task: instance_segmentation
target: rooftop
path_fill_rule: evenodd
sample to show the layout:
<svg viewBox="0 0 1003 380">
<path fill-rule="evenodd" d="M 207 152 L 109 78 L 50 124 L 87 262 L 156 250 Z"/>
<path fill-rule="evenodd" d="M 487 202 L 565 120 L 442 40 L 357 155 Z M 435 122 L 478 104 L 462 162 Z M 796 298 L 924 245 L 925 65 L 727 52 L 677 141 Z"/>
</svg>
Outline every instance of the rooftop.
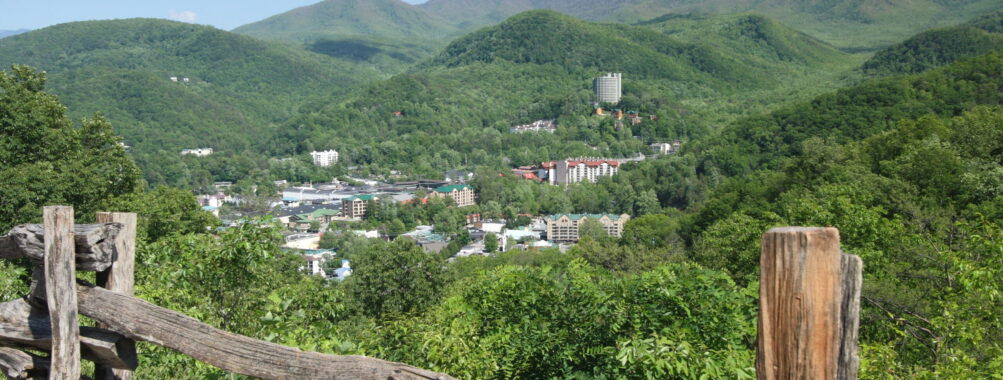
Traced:
<svg viewBox="0 0 1003 380">
<path fill-rule="evenodd" d="M 446 193 L 454 191 L 454 190 L 459 191 L 470 189 L 472 189 L 471 185 L 464 184 L 457 184 L 455 185 L 451 185 L 438 187 L 434 191 L 442 193 Z"/>
<path fill-rule="evenodd" d="M 379 199 L 373 194 L 360 194 L 362 195 L 357 195 L 344 199 L 346 201 L 353 201 L 358 200 L 367 201 Z"/>
<path fill-rule="evenodd" d="M 557 220 L 566 215 L 570 220 L 579 220 L 583 218 L 589 218 L 598 219 L 604 216 L 614 220 L 619 219 L 622 215 L 612 214 L 555 214 L 547 217 L 551 220 Z"/>
</svg>

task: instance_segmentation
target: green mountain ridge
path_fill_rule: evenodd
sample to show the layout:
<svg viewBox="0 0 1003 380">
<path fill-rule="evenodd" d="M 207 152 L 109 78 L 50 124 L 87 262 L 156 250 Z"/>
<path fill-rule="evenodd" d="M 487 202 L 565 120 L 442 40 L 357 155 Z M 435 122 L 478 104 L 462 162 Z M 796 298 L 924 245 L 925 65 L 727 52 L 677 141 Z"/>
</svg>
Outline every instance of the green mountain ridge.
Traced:
<svg viewBox="0 0 1003 380">
<path fill-rule="evenodd" d="M 432 13 L 398 0 L 326 0 L 315 4 L 294 9 L 260 21 L 238 27 L 232 32 L 263 39 L 289 41 L 306 45 L 312 51 L 348 60 L 373 64 L 383 70 L 394 73 L 402 71 L 404 67 L 430 55 L 445 45 L 448 38 L 460 34 L 459 29 Z"/>
<path fill-rule="evenodd" d="M 46 70 L 50 88 L 67 104 L 74 118 L 100 112 L 110 118 L 118 134 L 123 136 L 142 164 L 144 156 L 163 149 L 170 151 L 205 146 L 225 151 L 240 151 L 256 144 L 257 136 L 266 135 L 280 122 L 294 113 L 299 104 L 310 99 L 329 97 L 379 77 L 379 73 L 369 68 L 277 43 L 266 42 L 208 27 L 154 19 L 130 19 L 110 21 L 92 21 L 63 24 L 3 39 L 0 43 L 0 65 L 23 64 Z"/>
<path fill-rule="evenodd" d="M 0 38 L 3 38 L 15 35 L 24 33 L 30 31 L 27 29 L 20 29 L 16 30 L 0 30 Z"/>
<path fill-rule="evenodd" d="M 376 172 L 391 168 L 419 175 L 439 175 L 434 168 L 497 164 L 499 154 L 521 165 L 573 155 L 632 155 L 648 149 L 645 142 L 707 134 L 715 125 L 796 99 L 813 96 L 839 84 L 838 73 L 855 68 L 856 58 L 759 16 L 721 16 L 711 20 L 728 28 L 700 30 L 701 20 L 689 19 L 675 29 L 683 39 L 650 27 L 592 23 L 551 11 L 541 10 L 518 14 L 502 23 L 457 39 L 437 56 L 351 97 L 343 104 L 318 105 L 288 123 L 272 141 L 275 155 L 305 152 L 315 146 L 331 146 L 343 153 L 346 164 L 367 166 Z M 616 107 L 659 116 L 634 127 L 618 127 L 611 119 L 592 117 L 591 78 L 605 72 L 623 72 L 624 101 Z M 529 137 L 507 133 L 510 126 L 542 118 L 558 118 L 559 131 L 554 135 Z M 754 42 L 742 50 L 729 49 L 733 45 Z M 726 42 L 744 34 L 745 41 Z M 422 147 L 419 152 L 406 147 Z"/>
<path fill-rule="evenodd" d="M 362 36 L 403 39 L 417 39 L 434 40 L 444 38 L 457 31 L 444 20 L 431 13 L 398 0 L 325 0 L 315 4 L 294 9 L 284 13 L 256 22 L 238 27 L 233 32 L 259 38 L 288 40 L 311 41 L 321 37 L 333 35 Z"/>
<path fill-rule="evenodd" d="M 1003 49 L 1003 11 L 999 11 L 976 18 L 963 24 L 947 28 L 929 30 L 878 52 L 863 65 L 864 72 L 873 75 L 906 74 L 921 72 L 953 62 L 959 59 L 980 55 L 995 50 Z"/>
<path fill-rule="evenodd" d="M 959 22 L 978 14 L 997 9 L 1003 4 L 998 0 L 969 0 L 952 2 L 936 0 L 853 0 L 833 1 L 811 0 L 712 0 L 708 1 L 686 0 L 624 0 L 608 1 L 586 0 L 563 1 L 559 0 L 509 0 L 495 1 L 473 0 L 431 0 L 420 6 L 460 25 L 478 26 L 497 22 L 513 14 L 532 9 L 550 9 L 585 19 L 635 23 L 669 13 L 690 13 L 697 12 L 721 14 L 752 12 L 764 14 L 780 22 L 845 49 L 870 49 L 890 44 L 931 27 L 944 26 Z"/>
</svg>

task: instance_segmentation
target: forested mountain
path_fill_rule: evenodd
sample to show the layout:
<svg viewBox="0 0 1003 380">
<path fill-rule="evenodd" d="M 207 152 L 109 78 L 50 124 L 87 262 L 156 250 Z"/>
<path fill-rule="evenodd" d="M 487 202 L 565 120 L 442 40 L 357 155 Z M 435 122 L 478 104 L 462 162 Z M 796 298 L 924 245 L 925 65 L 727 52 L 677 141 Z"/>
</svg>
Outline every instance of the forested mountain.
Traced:
<svg viewBox="0 0 1003 380">
<path fill-rule="evenodd" d="M 0 38 L 3 38 L 23 33 L 30 31 L 26 29 L 19 29 L 17 30 L 0 30 Z"/>
<path fill-rule="evenodd" d="M 864 71 L 873 75 L 906 74 L 917 73 L 953 62 L 959 59 L 983 54 L 996 50 L 1003 49 L 1003 12 L 996 12 L 976 18 L 963 24 L 952 27 L 927 31 L 878 52 L 863 65 Z"/>
<path fill-rule="evenodd" d="M 209 147 L 228 152 L 241 151 L 257 145 L 261 136 L 273 133 L 276 124 L 294 113 L 300 104 L 311 99 L 325 99 L 380 76 L 375 70 L 277 43 L 270 43 L 208 27 L 154 19 L 130 19 L 126 20 L 80 22 L 58 25 L 3 39 L 0 43 L 0 65 L 25 64 L 47 71 L 50 89 L 69 106 L 71 115 L 77 117 L 99 112 L 108 117 L 142 164 L 145 156 L 164 149 L 175 156 L 181 148 Z"/>
<path fill-rule="evenodd" d="M 868 49 L 890 44 L 929 28 L 957 23 L 981 13 L 997 9 L 1003 4 L 998 0 L 941 1 L 937 0 L 902 0 L 886 1 L 876 0 L 854 1 L 773 0 L 761 1 L 737 0 L 622 0 L 608 1 L 586 0 L 506 0 L 498 1 L 476 0 L 431 0 L 421 6 L 449 20 L 454 20 L 461 25 L 477 26 L 497 22 L 513 14 L 532 9 L 550 9 L 589 20 L 605 20 L 632 23 L 643 21 L 668 13 L 689 13 L 693 12 L 716 13 L 754 12 L 765 14 L 783 23 L 840 47 L 855 49 Z"/>
<path fill-rule="evenodd" d="M 309 49 L 319 53 L 349 60 L 372 63 L 388 71 L 399 72 L 406 65 L 433 54 L 447 42 L 449 37 L 458 35 L 460 31 L 456 27 L 429 11 L 397 0 L 326 0 L 315 4 L 298 8 L 263 20 L 236 28 L 233 32 L 263 39 L 283 40 L 306 44 Z"/>
<path fill-rule="evenodd" d="M 432 13 L 398 0 L 325 0 L 315 4 L 294 9 L 267 19 L 238 27 L 233 32 L 266 39 L 276 39 L 300 41 L 312 41 L 321 37 L 340 36 L 363 36 L 399 39 L 414 39 L 435 40 L 445 38 L 457 31 L 446 21 Z"/>
<path fill-rule="evenodd" d="M 314 144 L 335 146 L 349 163 L 370 165 L 376 171 L 399 169 L 422 175 L 439 175 L 438 168 L 485 164 L 497 166 L 499 153 L 520 166 L 569 155 L 592 154 L 624 156 L 647 150 L 644 144 L 661 139 L 690 138 L 706 133 L 713 124 L 776 106 L 785 101 L 814 95 L 839 81 L 835 74 L 852 66 L 854 60 L 822 43 L 759 17 L 732 17 L 707 21 L 728 26 L 719 30 L 693 31 L 683 40 L 651 28 L 586 22 L 551 11 L 530 11 L 452 42 L 440 55 L 407 72 L 368 88 L 343 104 L 323 106 L 291 121 L 272 140 L 273 154 L 292 154 L 311 150 Z M 633 126 L 618 126 L 612 119 L 592 116 L 591 78 L 608 71 L 624 73 L 624 101 L 617 107 L 659 117 Z M 559 131 L 554 135 L 528 136 L 508 134 L 509 126 L 542 118 L 558 118 Z M 679 30 L 689 30 L 701 22 L 687 18 Z M 742 50 L 731 50 L 731 45 L 749 43 Z M 740 37 L 746 41 L 725 42 Z"/>
<path fill-rule="evenodd" d="M 860 321 L 860 377 L 867 379 L 995 379 L 1003 374 L 1003 70 L 1003 50 L 965 58 L 987 45 L 966 37 L 999 34 L 998 14 L 978 19 L 958 38 L 943 40 L 960 48 L 930 55 L 938 38 L 918 39 L 878 55 L 886 72 L 916 72 L 857 81 L 860 58 L 759 15 L 666 15 L 638 25 L 592 23 L 543 9 L 523 13 L 458 39 L 436 55 L 389 79 L 363 84 L 377 73 L 344 61 L 201 26 L 151 20 L 71 23 L 0 40 L 0 63 L 28 63 L 44 68 L 58 97 L 46 93 L 46 76 L 21 66 L 0 73 L 0 227 L 39 220 L 43 204 L 72 204 L 85 224 L 97 209 L 139 212 L 135 296 L 236 334 L 319 352 L 378 357 L 471 379 L 552 378 L 643 379 L 753 378 L 755 373 L 760 237 L 770 227 L 800 225 L 839 228 L 841 249 L 864 260 Z M 272 180 L 326 180 L 343 170 L 440 178 L 445 169 L 472 168 L 478 205 L 459 208 L 444 202 L 371 202 L 363 222 L 333 222 L 338 230 L 400 231 L 426 221 L 451 239 L 444 255 L 428 253 L 408 239 L 388 241 L 329 231 L 320 242 L 351 263 L 353 274 L 343 281 L 327 281 L 302 272 L 303 258 L 280 248 L 284 238 L 267 218 L 217 229 L 218 220 L 201 209 L 188 189 L 144 189 L 138 172 L 105 118 L 70 119 L 62 100 L 78 115 L 99 111 L 115 120 L 151 182 L 183 186 L 241 179 L 230 191 L 275 193 Z M 525 213 L 629 213 L 621 238 L 608 236 L 597 223 L 567 252 L 555 248 L 516 250 L 445 259 L 472 237 L 462 227 L 469 212 L 519 223 Z M 510 176 L 512 166 L 571 156 L 625 156 L 646 150 L 649 142 L 684 139 L 680 153 L 621 164 L 618 174 L 563 187 Z M 137 378 L 223 379 L 228 374 L 172 350 L 139 341 Z M 624 98 L 615 108 L 641 113 L 639 123 L 594 115 L 591 78 L 609 71 L 623 72 Z M 29 263 L 0 260 L 0 302 L 29 293 Z M 326 172 L 304 160 L 305 151 L 330 148 L 343 153 L 338 165 Z M 543 118 L 557 118 L 555 133 L 508 133 L 511 125 Z M 172 144 L 221 148 L 223 155 L 181 159 Z M 846 15 L 840 4 L 821 1 L 788 5 Z M 925 3 L 920 0 L 906 5 L 981 6 L 981 1 Z M 899 67 L 888 62 L 912 53 L 918 58 Z M 854 9 L 881 6 L 865 1 L 845 5 Z"/>
</svg>

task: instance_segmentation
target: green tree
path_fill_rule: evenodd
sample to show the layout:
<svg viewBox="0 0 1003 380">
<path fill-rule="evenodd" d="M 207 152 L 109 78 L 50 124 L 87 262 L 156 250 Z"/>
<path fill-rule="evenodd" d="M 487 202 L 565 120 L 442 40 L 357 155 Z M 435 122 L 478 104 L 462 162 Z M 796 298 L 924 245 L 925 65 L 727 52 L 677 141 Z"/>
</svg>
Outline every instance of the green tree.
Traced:
<svg viewBox="0 0 1003 380">
<path fill-rule="evenodd" d="M 81 220 L 90 220 L 103 200 L 136 191 L 140 173 L 120 145 L 121 139 L 113 134 L 110 123 L 100 116 L 82 120 L 80 128 L 76 129 L 56 97 L 43 92 L 46 76 L 25 66 L 15 66 L 9 72 L 0 70 L 0 171 L 0 200 L 0 230 L 5 231 L 14 225 L 40 219 L 42 206 L 52 204 L 73 205 Z"/>
<path fill-rule="evenodd" d="M 398 239 L 390 243 L 380 243 L 372 244 L 364 251 L 356 256 L 353 261 L 353 274 L 346 282 L 348 294 L 358 303 L 365 314 L 377 318 L 422 311 L 441 297 L 441 292 L 447 281 L 444 260 L 437 255 L 427 254 L 410 239 Z"/>
<path fill-rule="evenodd" d="M 140 191 L 109 199 L 102 202 L 102 208 L 121 212 L 134 212 L 138 214 L 137 236 L 141 239 L 153 242 L 170 235 L 181 235 L 206 232 L 210 228 L 218 225 L 220 221 L 211 214 L 201 209 L 195 197 L 188 191 L 163 186 L 159 186 L 150 191 Z"/>
<path fill-rule="evenodd" d="M 579 239 L 589 238 L 595 240 L 604 240 L 610 237 L 609 236 L 604 227 L 600 221 L 594 218 L 587 218 L 579 223 L 578 228 Z"/>
<path fill-rule="evenodd" d="M 488 232 L 484 237 L 484 242 L 485 250 L 489 253 L 493 253 L 498 250 L 499 246 L 498 236 L 492 232 Z"/>
<path fill-rule="evenodd" d="M 640 217 L 630 219 L 626 224 L 620 241 L 627 246 L 665 247 L 682 243 L 677 233 L 679 226 L 678 221 L 663 214 L 647 214 Z"/>
<path fill-rule="evenodd" d="M 661 211 L 661 207 L 657 195 L 653 189 L 649 189 L 640 193 L 640 194 L 636 203 L 636 215 L 642 215 L 655 214 Z"/>
</svg>

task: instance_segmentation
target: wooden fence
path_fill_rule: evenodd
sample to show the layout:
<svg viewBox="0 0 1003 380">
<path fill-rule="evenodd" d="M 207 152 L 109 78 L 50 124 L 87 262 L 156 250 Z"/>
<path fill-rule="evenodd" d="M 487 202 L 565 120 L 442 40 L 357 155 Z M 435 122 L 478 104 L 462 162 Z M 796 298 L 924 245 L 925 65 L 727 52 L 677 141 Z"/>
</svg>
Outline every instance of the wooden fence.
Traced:
<svg viewBox="0 0 1003 380">
<path fill-rule="evenodd" d="M 80 359 L 95 362 L 95 380 L 130 379 L 138 363 L 134 341 L 142 341 L 170 348 L 203 362 L 234 373 L 266 379 L 453 379 L 448 375 L 364 356 L 337 356 L 304 351 L 219 330 L 190 317 L 133 297 L 133 275 L 135 256 L 136 215 L 128 213 L 97 213 L 98 225 L 74 225 L 72 207 L 52 206 L 43 208 L 43 225 L 19 225 L 0 238 L 0 259 L 28 258 L 34 264 L 30 294 L 18 300 L 0 303 L 0 369 L 9 379 L 81 379 Z M 787 227 L 769 230 L 762 238 L 759 330 L 756 364 L 758 379 L 857 379 L 857 339 L 862 263 L 858 257 L 841 253 L 837 229 Z M 76 271 L 97 271 L 97 286 L 76 279 Z M 97 321 L 96 327 L 79 326 L 78 313 Z M 48 352 L 46 357 L 25 351 Z"/>
<path fill-rule="evenodd" d="M 173 349 L 203 362 L 234 373 L 265 379 L 453 379 L 447 375 L 398 363 L 360 356 L 338 356 L 304 351 L 219 330 L 188 316 L 149 303 L 133 296 L 133 281 L 136 215 L 124 213 L 98 213 L 98 225 L 74 225 L 72 207 L 50 206 L 43 209 L 43 225 L 20 225 L 0 238 L 0 259 L 29 258 L 34 265 L 30 294 L 20 299 L 0 304 L 0 369 L 9 379 L 81 379 L 80 358 L 95 362 L 95 379 L 129 379 L 138 362 L 134 341 L 142 341 Z M 97 271 L 99 286 L 76 280 L 76 270 Z M 96 327 L 79 326 L 78 313 L 89 317 L 98 322 Z M 28 353 L 24 349 L 49 352 L 48 357 Z"/>
</svg>

